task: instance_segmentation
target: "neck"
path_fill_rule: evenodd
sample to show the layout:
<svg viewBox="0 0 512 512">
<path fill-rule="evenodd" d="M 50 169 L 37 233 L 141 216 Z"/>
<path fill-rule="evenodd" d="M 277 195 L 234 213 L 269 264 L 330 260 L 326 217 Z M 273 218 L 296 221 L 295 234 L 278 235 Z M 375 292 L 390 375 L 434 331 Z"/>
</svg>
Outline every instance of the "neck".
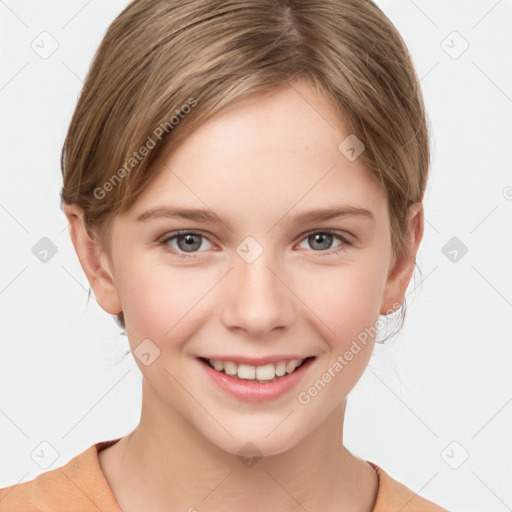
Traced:
<svg viewBox="0 0 512 512">
<path fill-rule="evenodd" d="M 192 511 L 196 510 L 224 511 L 229 503 L 229 509 L 253 511 L 266 510 L 294 511 L 301 507 L 309 512 L 343 510 L 372 512 L 378 488 L 377 475 L 367 463 L 351 454 L 343 445 L 343 428 L 346 400 L 337 405 L 321 426 L 286 451 L 275 455 L 249 458 L 226 452 L 213 444 L 181 417 L 160 404 L 148 382 L 144 379 L 141 421 L 133 432 L 99 454 L 100 465 L 123 511 L 128 512 L 143 509 L 149 512 L 176 510 Z M 164 416 L 158 411 L 170 411 Z"/>
</svg>

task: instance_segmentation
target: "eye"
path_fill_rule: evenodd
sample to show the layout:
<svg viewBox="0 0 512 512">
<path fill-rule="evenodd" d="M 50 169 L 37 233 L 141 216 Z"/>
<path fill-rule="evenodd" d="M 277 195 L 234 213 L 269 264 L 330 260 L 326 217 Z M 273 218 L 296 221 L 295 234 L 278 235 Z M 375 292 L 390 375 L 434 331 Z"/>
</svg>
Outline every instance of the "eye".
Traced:
<svg viewBox="0 0 512 512">
<path fill-rule="evenodd" d="M 164 248 L 168 251 L 180 257 L 188 257 L 188 255 L 182 253 L 194 253 L 201 245 L 202 240 L 208 240 L 204 235 L 198 232 L 188 231 L 180 231 L 176 232 L 170 233 L 159 240 L 159 244 L 165 246 Z M 177 249 L 168 244 L 172 241 L 176 241 L 177 245 Z"/>
<path fill-rule="evenodd" d="M 336 254 L 346 249 L 346 246 L 351 244 L 345 236 L 336 231 L 326 229 L 328 230 L 318 230 L 306 234 L 304 241 L 314 248 L 318 248 L 313 252 L 327 252 L 328 255 Z M 335 237 L 342 242 L 336 246 L 334 250 L 328 251 Z M 324 256 L 324 254 L 320 254 L 320 256 Z"/>
<path fill-rule="evenodd" d="M 192 257 L 195 252 L 204 252 L 196 250 L 201 247 L 203 241 L 208 239 L 201 232 L 187 231 L 177 231 L 170 233 L 159 239 L 158 243 L 163 246 L 166 251 L 183 258 Z M 326 255 L 337 254 L 346 249 L 346 246 L 352 245 L 345 236 L 336 231 L 327 229 L 314 231 L 306 234 L 304 240 L 314 247 L 314 252 L 321 253 L 327 253 Z M 329 251 L 331 244 L 336 237 L 340 242 L 333 251 Z M 177 247 L 170 246 L 170 242 L 176 241 Z M 319 254 L 321 257 L 325 254 Z"/>
</svg>

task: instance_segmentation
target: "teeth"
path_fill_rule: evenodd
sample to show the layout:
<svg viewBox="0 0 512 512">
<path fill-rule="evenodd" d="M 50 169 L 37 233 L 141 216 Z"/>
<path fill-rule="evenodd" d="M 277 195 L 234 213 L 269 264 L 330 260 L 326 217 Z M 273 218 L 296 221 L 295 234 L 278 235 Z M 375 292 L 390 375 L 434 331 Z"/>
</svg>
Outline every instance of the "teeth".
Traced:
<svg viewBox="0 0 512 512">
<path fill-rule="evenodd" d="M 273 363 L 269 363 L 269 364 L 262 366 L 256 367 L 255 369 L 256 379 L 264 381 L 273 379 L 276 375 L 276 369 L 274 364 Z"/>
<path fill-rule="evenodd" d="M 224 368 L 224 363 L 221 361 L 210 361 L 214 367 L 216 371 L 222 371 Z"/>
<path fill-rule="evenodd" d="M 280 361 L 276 366 L 276 372 L 275 370 L 276 376 L 283 376 L 286 372 L 287 363 L 284 361 Z"/>
<path fill-rule="evenodd" d="M 256 367 L 249 365 L 243 364 L 239 364 L 238 367 L 238 377 L 242 379 L 255 379 L 256 377 Z"/>
<path fill-rule="evenodd" d="M 297 360 L 296 359 L 289 361 L 286 365 L 286 373 L 290 373 L 294 371 L 294 369 L 303 361 L 301 360 Z"/>
<path fill-rule="evenodd" d="M 232 362 L 227 362 L 223 363 L 219 361 L 216 361 L 217 363 L 224 364 L 224 370 L 227 375 L 236 375 L 237 373 L 237 367 L 236 363 Z"/>
<path fill-rule="evenodd" d="M 281 361 L 276 364 L 271 363 L 261 366 L 255 366 L 244 364 L 237 365 L 234 361 L 208 360 L 217 371 L 223 371 L 228 375 L 236 376 L 240 379 L 250 380 L 269 381 L 276 377 L 280 377 L 293 372 L 297 367 L 301 365 L 304 359 L 294 359 L 289 361 Z"/>
</svg>

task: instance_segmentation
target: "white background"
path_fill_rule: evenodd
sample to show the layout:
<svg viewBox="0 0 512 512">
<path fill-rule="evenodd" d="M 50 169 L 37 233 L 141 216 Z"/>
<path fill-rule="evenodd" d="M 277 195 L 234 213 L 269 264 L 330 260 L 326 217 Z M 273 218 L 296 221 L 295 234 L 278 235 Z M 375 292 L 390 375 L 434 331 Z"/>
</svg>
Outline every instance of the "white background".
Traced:
<svg viewBox="0 0 512 512">
<path fill-rule="evenodd" d="M 401 335 L 387 346 L 377 346 L 368 368 L 350 396 L 345 427 L 346 446 L 356 455 L 372 461 L 419 494 L 454 511 L 502 512 L 511 509 L 512 353 L 512 177 L 511 160 L 512 112 L 512 0 L 448 1 L 381 0 L 377 2 L 399 30 L 411 51 L 421 82 L 432 129 L 432 167 L 425 200 L 425 233 L 417 261 L 423 272 L 423 282 L 417 271 L 407 293 L 407 320 Z M 100 308 L 92 295 L 87 303 L 89 286 L 70 240 L 65 217 L 58 204 L 61 185 L 60 151 L 87 69 L 108 25 L 129 2 L 120 0 L 14 1 L 0 1 L 1 74 L 0 79 L 1 180 L 0 195 L 0 313 L 1 317 L 0 372 L 0 487 L 31 480 L 44 471 L 30 456 L 44 441 L 56 448 L 59 457 L 48 470 L 60 466 L 96 442 L 121 437 L 135 428 L 140 415 L 141 376 L 132 356 L 122 357 L 129 346 L 111 317 Z M 58 42 L 58 50 L 45 60 L 30 47 L 44 30 Z M 44 236 L 57 247 L 57 253 L 45 264 L 35 257 L 31 248 Z M 443 252 L 443 247 L 455 236 L 469 251 L 454 263 Z M 470 45 L 458 58 L 452 58 L 464 42 L 455 31 Z"/>
</svg>

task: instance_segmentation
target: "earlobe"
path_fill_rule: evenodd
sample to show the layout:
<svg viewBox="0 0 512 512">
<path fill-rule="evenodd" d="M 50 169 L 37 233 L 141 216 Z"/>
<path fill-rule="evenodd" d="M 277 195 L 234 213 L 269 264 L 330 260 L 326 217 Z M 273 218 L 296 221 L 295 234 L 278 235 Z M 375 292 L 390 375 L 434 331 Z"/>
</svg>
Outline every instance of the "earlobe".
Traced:
<svg viewBox="0 0 512 512">
<path fill-rule="evenodd" d="M 62 208 L 68 220 L 71 239 L 81 265 L 93 290 L 95 297 L 102 308 L 109 313 L 113 315 L 119 313 L 122 309 L 120 300 L 112 271 L 110 267 L 106 251 L 99 243 L 90 236 L 86 229 L 83 209 L 74 204 L 70 205 L 64 204 Z"/>
<path fill-rule="evenodd" d="M 423 204 L 420 202 L 412 204 L 409 208 L 409 215 L 406 254 L 400 259 L 395 258 L 388 275 L 384 290 L 380 314 L 387 315 L 399 309 L 404 301 L 406 291 L 413 273 L 418 249 L 423 236 L 424 227 L 423 210 Z"/>
</svg>

